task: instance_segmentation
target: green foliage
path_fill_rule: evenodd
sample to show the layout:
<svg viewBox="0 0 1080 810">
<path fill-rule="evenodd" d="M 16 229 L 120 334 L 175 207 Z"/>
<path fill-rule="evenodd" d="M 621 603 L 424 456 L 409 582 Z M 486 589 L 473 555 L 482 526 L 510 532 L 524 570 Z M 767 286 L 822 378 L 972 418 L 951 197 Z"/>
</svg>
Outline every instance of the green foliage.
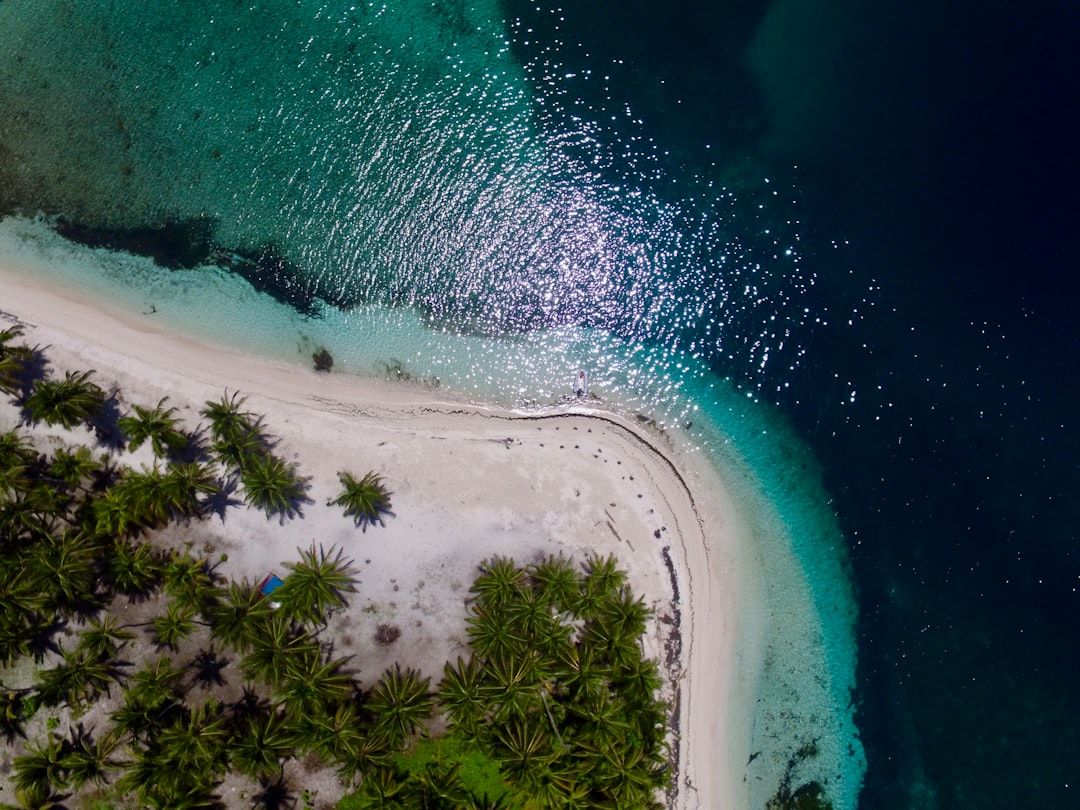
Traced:
<svg viewBox="0 0 1080 810">
<path fill-rule="evenodd" d="M 25 694 L 26 690 L 11 689 L 0 683 L 0 733 L 10 744 L 17 737 L 25 736 L 24 726 L 28 715 Z"/>
<path fill-rule="evenodd" d="M 379 767 L 366 776 L 359 790 L 338 803 L 338 810 L 365 810 L 390 806 L 409 807 L 442 806 L 469 807 L 526 807 L 526 802 L 508 782 L 499 762 L 489 756 L 477 745 L 456 737 L 438 737 L 420 740 L 406 752 L 393 757 L 389 764 Z"/>
<path fill-rule="evenodd" d="M 269 600 L 265 599 L 258 589 L 245 580 L 239 583 L 231 582 L 219 589 L 209 602 L 208 617 L 212 636 L 220 642 L 241 652 L 245 652 L 251 648 L 254 636 L 274 612 Z"/>
<path fill-rule="evenodd" d="M 134 633 L 120 626 L 119 622 L 115 617 L 109 616 L 90 620 L 86 629 L 79 634 L 79 639 L 76 651 L 85 655 L 89 660 L 106 661 L 116 659 L 122 646 L 136 637 Z"/>
<path fill-rule="evenodd" d="M 36 676 L 35 690 L 43 705 L 54 706 L 64 703 L 73 706 L 83 705 L 91 701 L 98 695 L 108 692 L 110 685 L 116 682 L 118 673 L 113 662 L 97 660 L 88 656 L 85 652 L 76 651 L 65 655 L 61 663 L 51 668 L 40 670 Z"/>
<path fill-rule="evenodd" d="M 193 620 L 194 612 L 190 607 L 183 606 L 174 601 L 169 603 L 165 616 L 156 616 L 151 620 L 155 644 L 176 651 L 180 642 L 196 629 L 196 625 Z"/>
<path fill-rule="evenodd" d="M 268 777 L 279 771 L 281 762 L 292 756 L 299 734 L 293 722 L 282 712 L 270 712 L 247 718 L 235 729 L 229 751 L 234 768 L 254 778 Z"/>
<path fill-rule="evenodd" d="M 486 560 L 473 587 L 468 629 L 473 654 L 446 665 L 435 696 L 450 728 L 446 735 L 414 742 L 406 751 L 368 774 L 358 791 L 338 805 L 345 808 L 448 806 L 549 807 L 658 807 L 655 793 L 667 784 L 666 707 L 659 699 L 660 678 L 656 663 L 641 657 L 640 636 L 650 613 L 642 600 L 631 593 L 613 558 L 591 557 L 578 571 L 564 558 L 551 558 L 522 569 L 506 557 Z M 377 687 L 369 704 L 374 710 Z"/>
<path fill-rule="evenodd" d="M 31 742 L 26 745 L 25 753 L 14 758 L 14 784 L 17 790 L 31 796 L 49 796 L 54 789 L 63 789 L 67 783 L 67 770 L 64 764 L 64 750 L 59 735 L 49 734 L 42 743 Z"/>
<path fill-rule="evenodd" d="M 129 449 L 134 451 L 149 439 L 155 456 L 161 458 L 180 452 L 187 447 L 189 440 L 187 436 L 179 427 L 180 421 L 176 416 L 176 408 L 164 408 L 168 397 L 163 397 L 154 408 L 146 408 L 133 404 L 132 413 L 118 419 L 118 427 L 127 436 Z"/>
<path fill-rule="evenodd" d="M 376 523 L 383 524 L 383 515 L 389 513 L 391 509 L 390 494 L 384 485 L 382 477 L 371 471 L 358 480 L 350 473 L 343 471 L 338 473 L 343 492 L 331 503 L 344 507 L 344 514 L 348 517 L 353 517 L 356 525 L 366 530 L 367 525 Z"/>
<path fill-rule="evenodd" d="M 390 748 L 397 747 L 422 728 L 432 712 L 435 704 L 434 696 L 429 692 L 429 679 L 420 675 L 419 671 L 411 668 L 403 670 L 396 663 L 395 666 L 385 671 L 368 698 L 367 708 L 376 715 L 374 731 L 390 741 Z"/>
<path fill-rule="evenodd" d="M 50 425 L 59 425 L 69 429 L 86 422 L 98 414 L 104 404 L 105 396 L 101 388 L 91 381 L 92 371 L 79 373 L 67 372 L 62 380 L 42 380 L 37 382 L 33 391 L 26 401 L 25 408 L 33 421 L 43 421 Z"/>
<path fill-rule="evenodd" d="M 353 679 L 344 669 L 345 659 L 325 661 L 319 653 L 312 650 L 287 660 L 283 681 L 278 686 L 275 693 L 275 699 L 289 716 L 294 718 L 317 717 L 324 716 L 352 695 L 355 690 Z"/>
<path fill-rule="evenodd" d="M 10 395 L 15 395 L 20 391 L 26 362 L 29 358 L 30 352 L 27 347 L 11 345 L 13 341 L 23 336 L 24 332 L 21 326 L 17 325 L 10 328 L 0 331 L 0 391 Z"/>
<path fill-rule="evenodd" d="M 41 455 L 27 436 L 14 431 L 0 434 L 0 664 L 17 664 L 24 656 L 51 663 L 37 672 L 33 690 L 0 689 L 0 732 L 17 743 L 38 706 L 69 705 L 76 718 L 98 696 L 118 687 L 122 698 L 97 735 L 80 727 L 29 741 L 13 761 L 14 799 L 24 806 L 55 806 L 67 792 L 80 807 L 97 798 L 110 807 L 177 808 L 218 806 L 215 788 L 230 770 L 259 779 L 264 803 L 296 798 L 281 778 L 283 762 L 313 756 L 359 790 L 341 805 L 357 807 L 651 807 L 667 779 L 666 708 L 658 697 L 660 675 L 656 663 L 642 658 L 640 638 L 651 613 L 612 558 L 591 557 L 579 568 L 560 555 L 523 567 L 502 556 L 485 561 L 471 590 L 467 621 L 470 655 L 447 663 L 436 688 L 417 670 L 394 665 L 366 692 L 320 633 L 356 587 L 356 570 L 340 549 L 312 545 L 289 564 L 277 611 L 249 582 L 220 582 L 207 561 L 185 552 L 163 554 L 137 536 L 222 508 L 222 477 L 239 479 L 247 503 L 272 515 L 294 515 L 306 498 L 306 483 L 294 466 L 276 457 L 259 418 L 243 409 L 244 399 L 227 393 L 218 403 L 206 402 L 212 462 L 179 462 L 174 457 L 189 445 L 176 412 L 163 398 L 154 409 L 135 408 L 119 422 L 133 447 L 150 441 L 157 456 L 172 461 L 137 471 L 113 464 L 79 445 Z M 75 427 L 98 414 L 105 396 L 85 373 L 39 383 L 30 391 L 24 368 L 2 366 L 13 354 L 8 333 L 0 333 L 0 380 L 27 394 L 24 406 L 32 420 Z M 340 473 L 342 494 L 333 502 L 364 527 L 389 513 L 390 497 L 380 476 Z M 167 598 L 144 605 L 146 634 L 135 634 L 119 620 L 123 603 L 161 592 Z M 238 676 L 244 677 L 244 697 L 227 707 L 204 692 Z M 129 674 L 120 656 L 145 651 L 152 639 L 160 654 Z M 806 786 L 787 797 L 808 808 L 819 796 Z M 70 624 L 73 650 L 60 650 L 58 632 Z M 173 657 L 189 635 L 199 656 Z"/>
<path fill-rule="evenodd" d="M 101 467 L 100 462 L 94 459 L 91 450 L 83 445 L 71 450 L 60 449 L 56 451 L 50 469 L 51 474 L 62 481 L 68 488 L 74 489 L 94 475 Z"/>
<path fill-rule="evenodd" d="M 284 612 L 293 620 L 315 626 L 324 624 L 332 611 L 347 605 L 345 594 L 355 592 L 356 573 L 351 559 L 345 558 L 342 550 L 331 547 L 329 552 L 313 544 L 308 550 L 298 550 L 300 561 L 284 565 L 291 572 L 285 577 L 283 586 L 275 592 L 274 597 L 281 605 Z"/>
<path fill-rule="evenodd" d="M 105 566 L 110 583 L 117 592 L 132 598 L 147 596 L 161 583 L 165 568 L 165 562 L 157 551 L 148 543 L 135 544 L 125 540 L 118 540 L 112 547 Z"/>
<path fill-rule="evenodd" d="M 267 452 L 250 452 L 243 458 L 240 475 L 240 479 L 245 491 L 245 499 L 248 505 L 265 511 L 267 515 L 292 516 L 299 513 L 300 503 L 306 500 L 307 482 L 299 475 L 297 466 Z"/>
<path fill-rule="evenodd" d="M 273 685 L 280 683 L 284 680 L 290 660 L 295 657 L 318 653 L 320 648 L 316 640 L 302 627 L 295 624 L 279 611 L 275 611 L 256 626 L 251 635 L 251 646 L 240 662 L 240 668 L 245 678 Z"/>
<path fill-rule="evenodd" d="M 186 553 L 172 552 L 162 568 L 162 579 L 165 591 L 181 606 L 192 615 L 196 613 L 206 614 L 211 610 L 218 593 L 214 576 L 206 559 L 197 559 Z"/>
<path fill-rule="evenodd" d="M 226 392 L 218 403 L 207 401 L 200 413 L 210 421 L 210 431 L 215 443 L 226 445 L 236 442 L 239 438 L 258 434 L 258 421 L 254 414 L 240 410 L 246 399 L 235 393 L 230 397 Z"/>
</svg>

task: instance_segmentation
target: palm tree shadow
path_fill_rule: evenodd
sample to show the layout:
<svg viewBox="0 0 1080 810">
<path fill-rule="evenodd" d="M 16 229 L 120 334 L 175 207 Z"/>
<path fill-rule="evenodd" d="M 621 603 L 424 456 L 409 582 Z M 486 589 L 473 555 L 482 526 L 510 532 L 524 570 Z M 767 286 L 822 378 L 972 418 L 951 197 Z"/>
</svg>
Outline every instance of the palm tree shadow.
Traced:
<svg viewBox="0 0 1080 810">
<path fill-rule="evenodd" d="M 37 618 L 33 625 L 33 631 L 27 640 L 29 651 L 36 663 L 42 663 L 47 653 L 62 654 L 62 651 L 56 640 L 56 636 L 62 632 L 67 626 L 67 620 L 60 618 L 55 618 L 50 621 L 40 614 L 34 614 Z"/>
<path fill-rule="evenodd" d="M 286 520 L 303 519 L 304 515 L 303 506 L 314 503 L 314 501 L 309 495 L 311 477 L 296 476 L 294 481 L 298 489 L 296 493 L 289 495 L 286 508 L 282 510 L 267 508 L 268 517 L 278 514 L 279 525 L 284 525 Z"/>
<path fill-rule="evenodd" d="M 359 515 L 355 517 L 355 524 L 364 534 L 369 526 L 379 525 L 381 527 L 385 527 L 385 522 L 384 518 L 392 518 L 396 517 L 396 513 L 388 506 L 380 506 L 376 515 Z"/>
<path fill-rule="evenodd" d="M 93 429 L 99 445 L 113 452 L 123 451 L 127 446 L 127 440 L 119 425 L 119 421 L 122 416 L 117 399 L 118 389 L 114 389 L 109 396 L 93 414 L 89 420 L 88 425 Z"/>
<path fill-rule="evenodd" d="M 254 805 L 265 810 L 282 810 L 286 808 L 296 808 L 297 798 L 292 791 L 282 772 L 272 780 L 266 776 L 260 776 L 259 781 L 261 790 L 253 797 Z"/>
<path fill-rule="evenodd" d="M 38 383 L 47 379 L 50 365 L 44 353 L 47 348 L 39 345 L 31 347 L 23 345 L 9 351 L 15 353 L 18 358 L 19 366 L 14 376 L 14 380 L 17 391 L 15 395 L 16 401 L 20 408 L 20 416 L 26 424 L 31 424 L 32 418 L 24 405 Z"/>
<path fill-rule="evenodd" d="M 220 655 L 212 648 L 201 650 L 187 666 L 193 683 L 208 689 L 215 685 L 224 686 L 227 681 L 223 673 L 231 660 Z"/>
<path fill-rule="evenodd" d="M 203 501 L 204 512 L 205 516 L 217 515 L 224 524 L 227 510 L 232 507 L 244 507 L 244 499 L 234 497 L 239 485 L 239 475 L 231 474 L 225 478 L 219 479 L 219 486 L 217 491 L 207 496 Z"/>
<path fill-rule="evenodd" d="M 199 425 L 195 430 L 186 434 L 188 441 L 181 449 L 171 450 L 167 453 L 167 457 L 171 462 L 186 463 L 195 463 L 206 464 L 211 463 L 214 459 L 208 444 L 206 427 Z"/>
</svg>

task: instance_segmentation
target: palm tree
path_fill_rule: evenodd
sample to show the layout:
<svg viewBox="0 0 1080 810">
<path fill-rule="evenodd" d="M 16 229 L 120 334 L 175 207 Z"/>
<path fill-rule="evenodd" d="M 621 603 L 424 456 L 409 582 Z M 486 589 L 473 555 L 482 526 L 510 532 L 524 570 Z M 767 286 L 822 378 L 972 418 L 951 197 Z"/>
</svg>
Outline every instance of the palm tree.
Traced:
<svg viewBox="0 0 1080 810">
<path fill-rule="evenodd" d="M 25 493 L 33 484 L 31 473 L 37 454 L 29 439 L 15 431 L 0 434 L 0 503 L 21 493 Z"/>
<path fill-rule="evenodd" d="M 133 499 L 118 483 L 92 502 L 93 520 L 93 530 L 103 536 L 119 538 L 135 533 L 143 528 L 143 515 L 139 512 Z"/>
<path fill-rule="evenodd" d="M 115 590 L 133 599 L 147 596 L 160 584 L 165 566 L 160 555 L 153 546 L 148 543 L 133 544 L 126 540 L 117 540 L 108 552 L 105 566 L 108 578 Z"/>
<path fill-rule="evenodd" d="M 49 594 L 42 592 L 37 581 L 24 575 L 24 559 L 18 556 L 5 557 L 0 554 L 0 664 L 7 665 L 16 661 L 23 656 L 33 655 L 40 664 L 46 651 L 60 652 L 51 638 L 64 626 L 65 620 L 48 607 Z"/>
<path fill-rule="evenodd" d="M 175 601 L 169 603 L 166 614 L 162 616 L 155 616 L 151 621 L 154 637 L 154 643 L 160 647 L 165 647 L 175 652 L 178 648 L 179 642 L 192 633 L 198 625 L 193 621 L 194 611 L 191 607 L 182 605 Z"/>
<path fill-rule="evenodd" d="M 68 371 L 63 380 L 40 380 L 34 387 L 33 391 L 26 401 L 25 408 L 33 421 L 44 421 L 49 425 L 59 424 L 68 429 L 72 428 L 89 420 L 100 412 L 105 402 L 105 395 L 101 388 L 89 380 L 93 373 L 89 371 L 78 373 Z"/>
<path fill-rule="evenodd" d="M 549 737 L 543 724 L 537 720 L 521 717 L 495 727 L 495 736 L 500 745 L 496 755 L 507 768 L 508 773 L 519 779 L 531 771 L 549 764 L 556 759 L 556 754 L 552 752 Z"/>
<path fill-rule="evenodd" d="M 301 656 L 313 651 L 317 653 L 320 647 L 306 630 L 295 625 L 280 612 L 276 611 L 260 623 L 252 636 L 250 648 L 240 663 L 240 668 L 245 678 L 275 685 L 284 681 L 289 661 L 295 656 Z"/>
<path fill-rule="evenodd" d="M 594 650 L 600 660 L 616 673 L 633 666 L 641 658 L 640 636 L 629 632 L 609 616 L 602 615 L 587 621 L 582 634 L 582 642 Z"/>
<path fill-rule="evenodd" d="M 143 806 L 156 810 L 216 810 L 221 807 L 220 799 L 213 793 L 216 781 L 212 768 L 201 769 L 197 767 L 181 768 L 167 760 L 161 746 L 154 743 L 149 748 L 133 748 L 135 758 L 117 782 L 117 789 L 121 794 L 135 793 Z"/>
<path fill-rule="evenodd" d="M 1 810 L 67 810 L 67 806 L 63 803 L 65 799 L 69 798 L 70 794 L 62 794 L 47 787 L 28 790 L 16 789 L 15 794 L 16 804 L 0 804 Z"/>
<path fill-rule="evenodd" d="M 74 490 L 84 481 L 90 479 L 101 467 L 101 463 L 93 457 L 89 448 L 81 445 L 71 450 L 59 449 L 54 454 L 50 470 L 51 474 L 62 481 L 70 489 Z"/>
<path fill-rule="evenodd" d="M 132 675 L 124 692 L 124 705 L 109 716 L 118 730 L 136 737 L 170 724 L 182 711 L 178 701 L 182 693 L 180 684 L 186 670 L 173 666 L 168 656 L 162 655 L 153 663 L 146 666 Z"/>
<path fill-rule="evenodd" d="M 315 718 L 310 732 L 304 735 L 312 740 L 311 749 L 327 761 L 337 764 L 337 777 L 346 785 L 353 784 L 358 777 L 376 767 L 385 765 L 391 761 L 394 750 L 399 744 L 388 737 L 383 731 L 362 729 L 355 718 L 355 703 L 341 704 L 332 716 L 325 718 Z"/>
<path fill-rule="evenodd" d="M 199 498 L 211 498 L 223 492 L 221 484 L 207 465 L 197 462 L 181 462 L 170 465 L 165 475 L 166 492 L 169 503 L 175 513 L 185 517 L 195 517 L 204 513 L 204 502 Z"/>
<path fill-rule="evenodd" d="M 218 403 L 207 401 L 200 413 L 209 419 L 214 451 L 224 466 L 242 470 L 250 456 L 265 452 L 268 443 L 260 430 L 260 418 L 249 412 L 240 409 L 246 400 L 235 393 L 230 397 L 227 392 Z"/>
<path fill-rule="evenodd" d="M 358 694 L 354 699 L 338 702 L 327 710 L 311 715 L 293 714 L 290 719 L 296 731 L 297 755 L 315 754 L 325 763 L 343 763 L 354 760 L 363 740 L 370 739 L 374 736 L 369 734 L 360 707 L 362 696 Z M 343 781 L 351 781 L 351 776 L 347 779 L 343 777 Z"/>
<path fill-rule="evenodd" d="M 76 651 L 85 655 L 89 660 L 107 661 L 116 659 L 120 648 L 129 641 L 135 638 L 135 634 L 123 628 L 115 617 L 107 615 L 103 618 L 90 620 L 87 629 L 80 633 Z"/>
<path fill-rule="evenodd" d="M 506 603 L 501 612 L 508 623 L 512 624 L 519 634 L 532 646 L 539 637 L 548 635 L 548 627 L 554 623 L 551 606 L 531 587 L 526 586 L 519 589 L 518 593 Z"/>
<path fill-rule="evenodd" d="M 331 503 L 344 507 L 344 515 L 353 517 L 356 525 L 366 530 L 367 526 L 376 522 L 383 526 L 383 515 L 391 512 L 390 494 L 383 483 L 383 478 L 371 471 L 358 481 L 350 472 L 342 471 L 337 474 L 344 491 Z"/>
<path fill-rule="evenodd" d="M 88 702 L 101 693 L 108 693 L 110 685 L 118 680 L 115 663 L 91 659 L 83 653 L 73 652 L 64 654 L 63 662 L 54 667 L 38 671 L 35 690 L 43 705 L 55 706 L 65 702 L 71 706 L 78 706 Z"/>
<path fill-rule="evenodd" d="M 44 534 L 33 548 L 25 564 L 27 577 L 46 595 L 46 606 L 57 608 L 70 608 L 94 600 L 96 585 L 100 576 L 100 567 L 98 561 L 102 553 L 102 545 L 99 539 L 76 530 L 69 530 L 58 536 Z"/>
<path fill-rule="evenodd" d="M 277 689 L 275 699 L 288 715 L 295 718 L 320 715 L 336 704 L 348 699 L 356 689 L 352 676 L 343 670 L 347 660 L 343 658 L 324 662 L 317 652 L 308 652 L 287 662 L 284 680 Z"/>
<path fill-rule="evenodd" d="M 250 649 L 253 634 L 275 612 L 270 603 L 255 587 L 245 580 L 239 583 L 230 581 L 224 588 L 219 588 L 208 612 L 211 635 L 218 640 L 242 653 Z"/>
<path fill-rule="evenodd" d="M 592 616 L 600 605 L 617 594 L 619 590 L 626 582 L 626 573 L 618 568 L 615 558 L 611 555 L 601 557 L 594 553 L 581 565 L 585 573 L 576 611 L 580 617 L 587 618 Z"/>
<path fill-rule="evenodd" d="M 156 458 L 161 458 L 184 451 L 189 442 L 188 436 L 179 429 L 180 421 L 175 415 L 177 409 L 173 407 L 165 408 L 168 397 L 163 397 L 154 408 L 146 408 L 133 404 L 133 413 L 120 418 L 117 423 L 119 428 L 128 438 L 128 448 L 134 451 L 149 439 Z"/>
<path fill-rule="evenodd" d="M 72 497 L 48 479 L 45 471 L 36 464 L 28 470 L 31 480 L 29 487 L 22 491 L 17 502 L 8 506 L 17 512 L 21 512 L 22 528 L 37 536 L 47 533 L 59 533 L 64 531 L 71 518 L 69 507 L 72 503 Z"/>
<path fill-rule="evenodd" d="M 610 626 L 618 630 L 622 635 L 636 638 L 640 637 L 645 631 L 648 620 L 654 612 L 646 606 L 643 598 L 634 596 L 630 589 L 624 585 L 619 588 L 617 593 L 600 605 L 600 615 Z"/>
<path fill-rule="evenodd" d="M 3 356 L 13 351 L 15 347 L 7 345 L 12 341 L 23 336 L 26 333 L 21 324 L 16 325 L 4 330 L 0 331 L 0 356 Z"/>
<path fill-rule="evenodd" d="M 612 694 L 606 684 L 591 687 L 583 692 L 576 701 L 567 706 L 568 713 L 574 717 L 579 724 L 577 738 L 578 744 L 586 741 L 601 751 L 610 746 L 619 746 L 633 730 L 626 716 L 624 703 Z"/>
<path fill-rule="evenodd" d="M 514 717 L 523 717 L 538 710 L 543 687 L 540 682 L 536 652 L 520 654 L 500 654 L 487 661 L 485 671 L 491 690 L 493 709 L 492 720 L 497 726 Z"/>
<path fill-rule="evenodd" d="M 396 663 L 392 669 L 387 669 L 372 691 L 367 706 L 376 716 L 375 731 L 383 733 L 395 748 L 420 728 L 431 714 L 434 704 L 434 697 L 429 691 L 429 678 L 421 678 L 419 671 L 411 668 L 402 671 Z"/>
<path fill-rule="evenodd" d="M 486 603 L 496 608 L 500 608 L 516 596 L 522 588 L 527 586 L 525 574 L 512 559 L 502 556 L 496 556 L 485 561 L 480 565 L 481 575 L 477 577 L 469 591 L 474 594 L 478 603 Z"/>
<path fill-rule="evenodd" d="M 290 571 L 283 584 L 275 593 L 275 597 L 280 603 L 284 612 L 294 620 L 314 625 L 324 624 L 332 611 L 348 605 L 344 594 L 355 592 L 356 573 L 352 560 L 344 557 L 343 551 L 332 546 L 327 553 L 320 544 L 317 552 L 314 544 L 306 551 L 298 549 L 301 559 L 297 562 L 284 564 Z"/>
<path fill-rule="evenodd" d="M 254 414 L 240 410 L 247 398 L 239 396 L 239 392 L 235 392 L 229 397 L 227 390 L 219 402 L 205 401 L 205 407 L 199 412 L 210 421 L 210 428 L 211 434 L 215 441 L 230 440 L 240 435 L 249 433 L 256 424 Z"/>
<path fill-rule="evenodd" d="M 301 502 L 306 500 L 307 481 L 299 475 L 297 465 L 289 463 L 266 451 L 250 454 L 241 468 L 240 479 L 245 491 L 245 499 L 249 506 L 264 510 L 268 516 L 278 515 L 282 517 L 298 515 Z"/>
<path fill-rule="evenodd" d="M 26 362 L 30 355 L 30 351 L 27 347 L 8 345 L 14 340 L 22 336 L 24 332 L 21 326 L 17 325 L 0 332 L 0 391 L 14 396 L 20 392 L 23 386 Z"/>
<path fill-rule="evenodd" d="M 219 591 L 215 583 L 215 576 L 206 559 L 195 559 L 187 553 L 172 552 L 165 564 L 162 573 L 164 589 L 178 603 L 184 607 L 208 615 Z"/>
<path fill-rule="evenodd" d="M 179 719 L 157 735 L 156 740 L 162 761 L 182 773 L 216 773 L 224 770 L 227 759 L 227 744 L 229 737 L 225 716 L 217 702 L 211 698 L 191 710 L 187 717 Z"/>
<path fill-rule="evenodd" d="M 172 661 L 168 655 L 160 655 L 154 662 L 146 664 L 143 668 L 132 674 L 129 680 L 129 685 L 133 695 L 148 705 L 156 705 L 179 698 L 182 693 L 180 685 L 186 670 L 173 665 Z"/>
<path fill-rule="evenodd" d="M 560 553 L 558 557 L 548 556 L 546 560 L 534 564 L 528 568 L 528 573 L 541 600 L 550 605 L 560 612 L 571 612 L 575 608 L 580 586 L 580 579 L 570 560 Z"/>
<path fill-rule="evenodd" d="M 116 769 L 120 763 L 110 758 L 122 741 L 122 735 L 114 731 L 95 741 L 92 732 L 86 731 L 81 722 L 71 732 L 71 739 L 64 743 L 64 754 L 61 763 L 67 771 L 69 784 L 76 790 L 89 782 L 99 786 L 106 782 L 108 771 Z"/>
<path fill-rule="evenodd" d="M 11 744 L 16 737 L 25 737 L 24 727 L 27 716 L 27 705 L 26 701 L 27 689 L 12 689 L 0 683 L 0 734 Z"/>
<path fill-rule="evenodd" d="M 61 737 L 51 732 L 42 743 L 33 742 L 26 744 L 25 753 L 14 758 L 14 773 L 13 782 L 17 790 L 22 791 L 32 796 L 51 796 L 54 790 L 66 788 L 67 782 L 67 769 L 64 764 L 64 753 Z"/>
<path fill-rule="evenodd" d="M 254 778 L 261 779 L 279 771 L 282 762 L 292 756 L 297 740 L 296 730 L 286 715 L 280 712 L 269 712 L 256 716 L 252 716 L 238 726 L 231 739 L 229 753 L 233 765 L 237 770 Z"/>
<path fill-rule="evenodd" d="M 456 664 L 448 662 L 444 665 L 444 674 L 438 690 L 439 707 L 449 712 L 451 726 L 460 729 L 467 736 L 476 736 L 491 707 L 486 694 L 484 669 L 478 657 L 472 655 L 467 662 L 458 656 Z"/>
<path fill-rule="evenodd" d="M 602 749 L 602 755 L 593 770 L 593 778 L 606 796 L 618 806 L 655 807 L 654 793 L 668 782 L 668 771 L 662 764 L 649 762 L 645 752 L 638 746 L 613 745 Z"/>
<path fill-rule="evenodd" d="M 504 610 L 482 602 L 477 602 L 471 606 L 469 615 L 466 620 L 470 645 L 475 653 L 487 658 L 502 654 L 518 654 L 526 649 L 527 641 L 521 633 L 519 628 L 508 622 Z"/>
<path fill-rule="evenodd" d="M 407 793 L 411 799 L 412 792 L 406 782 L 404 776 L 400 774 L 397 768 L 386 766 L 376 768 L 364 778 L 358 793 L 350 797 L 350 801 L 354 800 L 359 803 L 352 805 L 358 808 L 387 808 L 411 806 L 400 801 L 399 797 L 404 798 Z"/>
</svg>

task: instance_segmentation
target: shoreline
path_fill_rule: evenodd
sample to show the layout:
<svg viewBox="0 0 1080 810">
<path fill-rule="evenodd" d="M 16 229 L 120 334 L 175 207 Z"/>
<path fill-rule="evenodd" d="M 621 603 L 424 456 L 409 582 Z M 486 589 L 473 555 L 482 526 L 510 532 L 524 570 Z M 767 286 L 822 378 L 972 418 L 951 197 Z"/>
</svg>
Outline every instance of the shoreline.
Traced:
<svg viewBox="0 0 1080 810">
<path fill-rule="evenodd" d="M 268 527 L 258 520 L 230 518 L 227 575 L 254 577 L 262 564 L 277 565 L 317 526 L 319 538 L 353 535 L 362 548 L 382 534 L 385 548 L 400 550 L 389 596 L 364 585 L 354 602 L 367 596 L 380 605 L 395 605 L 399 582 L 427 565 L 415 594 L 419 606 L 426 581 L 442 573 L 451 586 L 459 574 L 445 557 L 472 554 L 467 569 L 509 545 L 520 553 L 570 553 L 580 560 L 582 549 L 615 554 L 633 586 L 657 612 L 645 639 L 647 655 L 661 660 L 677 645 L 678 657 L 667 665 L 668 697 L 674 707 L 675 807 L 738 807 L 729 726 L 740 584 L 734 573 L 742 525 L 718 476 L 698 457 L 679 449 L 666 433 L 656 433 L 613 411 L 564 403 L 526 412 L 478 405 L 420 385 L 325 373 L 234 352 L 161 327 L 150 314 L 140 316 L 38 283 L 0 263 L 4 300 L 0 320 L 16 319 L 27 326 L 26 342 L 47 345 L 50 361 L 59 368 L 96 369 L 100 380 L 115 383 L 143 404 L 168 394 L 170 404 L 197 407 L 226 389 L 240 392 L 306 472 L 314 472 L 313 503 L 320 503 L 328 471 L 360 454 L 354 473 L 372 468 L 385 473 L 394 492 L 395 516 L 361 535 L 312 512 L 288 526 Z M 461 597 L 451 588 L 422 609 L 450 614 L 448 600 Z M 451 540 L 426 536 L 455 523 Z M 465 482 L 453 470 L 468 469 L 484 480 Z M 590 529 L 588 540 L 578 537 L 582 525 Z M 445 627 L 443 641 L 452 640 L 453 632 Z M 676 632 L 664 632 L 665 617 Z M 439 659 L 437 644 L 427 657 Z"/>
</svg>

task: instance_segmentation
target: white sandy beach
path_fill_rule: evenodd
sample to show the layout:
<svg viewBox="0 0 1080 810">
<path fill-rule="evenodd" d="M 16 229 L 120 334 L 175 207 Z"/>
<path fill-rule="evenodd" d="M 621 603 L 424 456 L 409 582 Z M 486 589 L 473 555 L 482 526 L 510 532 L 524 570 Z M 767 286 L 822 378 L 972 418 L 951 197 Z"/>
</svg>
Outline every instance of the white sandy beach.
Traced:
<svg viewBox="0 0 1080 810">
<path fill-rule="evenodd" d="M 240 508 L 187 530 L 185 539 L 216 559 L 228 555 L 218 570 L 229 577 L 255 580 L 297 557 L 297 547 L 339 545 L 357 564 L 361 579 L 347 615 L 338 621 L 338 652 L 353 655 L 362 681 L 371 682 L 394 660 L 439 679 L 443 662 L 465 652 L 465 598 L 480 561 L 496 553 L 525 561 L 562 552 L 580 559 L 589 551 L 615 554 L 656 615 L 646 643 L 648 653 L 660 659 L 681 639 L 681 651 L 669 668 L 669 698 L 677 705 L 678 807 L 731 808 L 740 806 L 746 790 L 733 775 L 733 749 L 745 762 L 744 741 L 728 739 L 728 721 L 736 636 L 738 516 L 711 468 L 670 438 L 590 401 L 515 413 L 453 400 L 446 392 L 417 385 L 326 374 L 239 354 L 163 330 L 153 316 L 114 311 L 34 282 L 31 275 L 0 265 L 0 328 L 23 323 L 28 343 L 43 346 L 56 371 L 95 369 L 98 384 L 123 391 L 122 411 L 133 402 L 151 406 L 165 395 L 192 428 L 204 402 L 236 390 L 246 397 L 248 410 L 265 415 L 268 431 L 282 439 L 277 452 L 295 461 L 310 480 L 310 499 L 301 517 L 281 522 Z M 362 532 L 326 502 L 338 492 L 337 471 L 381 473 L 392 493 L 393 517 Z M 375 628 L 384 622 L 400 627 L 401 639 L 386 647 L 373 642 Z M 12 428 L 10 415 L 0 414 L 0 431 Z M 664 559 L 668 548 L 674 577 Z"/>
</svg>

